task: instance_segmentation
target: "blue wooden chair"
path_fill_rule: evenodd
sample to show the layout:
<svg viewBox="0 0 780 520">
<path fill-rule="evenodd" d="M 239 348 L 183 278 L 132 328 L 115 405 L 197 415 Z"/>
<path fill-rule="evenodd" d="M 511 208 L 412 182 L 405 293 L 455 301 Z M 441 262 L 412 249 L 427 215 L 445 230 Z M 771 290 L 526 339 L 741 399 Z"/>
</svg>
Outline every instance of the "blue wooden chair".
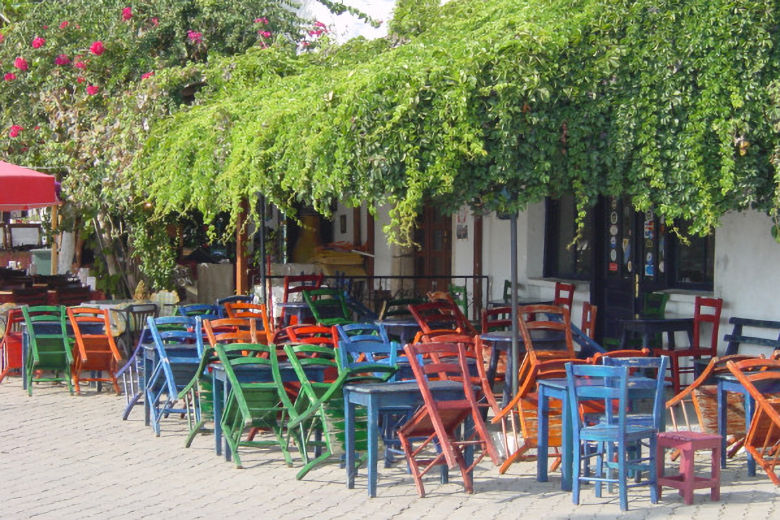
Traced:
<svg viewBox="0 0 780 520">
<path fill-rule="evenodd" d="M 635 373 L 656 379 L 654 388 L 660 385 L 661 389 L 660 399 L 656 398 L 655 394 L 648 396 L 654 399 L 652 406 L 648 411 L 646 406 L 641 412 L 635 401 L 631 403 L 626 415 L 627 420 L 629 424 L 651 427 L 662 432 L 665 428 L 665 403 L 663 391 L 663 379 L 669 364 L 668 356 L 654 357 L 641 356 L 637 351 L 638 356 L 628 357 L 606 355 L 598 357 L 604 366 L 629 367 L 631 373 Z M 657 381 L 660 376 L 661 380 Z"/>
<path fill-rule="evenodd" d="M 154 363 L 147 363 L 148 372 L 146 383 L 146 406 L 150 412 L 148 418 L 156 435 L 160 436 L 160 420 L 171 414 L 187 414 L 188 418 L 192 416 L 185 406 L 177 406 L 179 393 L 187 386 L 196 374 L 204 350 L 201 329 L 201 321 L 199 317 L 164 317 L 155 319 L 149 318 L 147 323 L 154 345 L 154 353 L 146 352 L 147 356 L 152 359 Z"/>
<path fill-rule="evenodd" d="M 399 343 L 390 340 L 386 331 L 381 325 L 369 323 L 334 325 L 338 337 L 337 360 L 340 374 L 346 371 L 373 373 L 375 377 L 386 381 L 392 379 L 397 369 L 396 360 L 401 347 Z"/>
<path fill-rule="evenodd" d="M 199 317 L 203 320 L 210 319 L 218 319 L 220 314 L 220 309 L 217 305 L 205 304 L 192 304 L 190 305 L 180 305 L 177 309 L 177 315 L 185 317 Z"/>
<path fill-rule="evenodd" d="M 600 498 L 602 483 L 618 484 L 621 511 L 628 510 L 627 488 L 642 485 L 650 485 L 651 503 L 656 503 L 658 498 L 656 464 L 655 460 L 657 429 L 651 426 L 633 424 L 627 419 L 629 404 L 629 366 L 607 366 L 566 364 L 569 406 L 573 428 L 573 503 L 579 504 L 581 486 L 582 482 L 595 482 L 596 496 Z M 582 401 L 603 401 L 606 419 L 596 422 L 585 421 L 579 407 Z M 628 477 L 630 471 L 648 471 L 648 481 L 629 484 Z M 647 457 L 641 457 L 641 452 L 635 452 L 633 457 L 629 458 L 630 447 L 639 446 L 642 441 L 647 441 L 650 449 Z M 656 383 L 654 405 L 659 402 L 663 407 L 663 377 L 655 379 Z M 595 473 L 586 469 L 590 458 L 596 458 Z M 613 477 L 613 470 L 617 470 L 617 477 Z"/>
</svg>

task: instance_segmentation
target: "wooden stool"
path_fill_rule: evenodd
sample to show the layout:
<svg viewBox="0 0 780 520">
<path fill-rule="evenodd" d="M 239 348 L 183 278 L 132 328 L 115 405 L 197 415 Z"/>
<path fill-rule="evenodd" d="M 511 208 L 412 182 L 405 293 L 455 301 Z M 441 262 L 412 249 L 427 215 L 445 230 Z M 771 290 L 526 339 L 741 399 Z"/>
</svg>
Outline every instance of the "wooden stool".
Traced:
<svg viewBox="0 0 780 520">
<path fill-rule="evenodd" d="M 661 497 L 661 486 L 677 488 L 685 503 L 689 505 L 693 503 L 693 489 L 711 488 L 710 496 L 712 501 L 718 501 L 720 497 L 720 469 L 721 435 L 690 431 L 670 431 L 657 434 L 657 458 L 656 456 L 658 496 Z M 696 450 L 712 449 L 711 478 L 709 478 L 694 475 L 694 458 Z M 676 475 L 664 476 L 664 450 L 667 448 L 680 450 L 680 472 Z"/>
</svg>

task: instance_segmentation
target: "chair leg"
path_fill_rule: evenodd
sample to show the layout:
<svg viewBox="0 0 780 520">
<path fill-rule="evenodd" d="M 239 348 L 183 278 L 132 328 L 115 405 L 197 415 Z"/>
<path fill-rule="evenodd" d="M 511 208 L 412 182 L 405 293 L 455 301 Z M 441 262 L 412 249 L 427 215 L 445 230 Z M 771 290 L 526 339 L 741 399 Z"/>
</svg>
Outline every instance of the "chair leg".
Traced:
<svg viewBox="0 0 780 520">
<path fill-rule="evenodd" d="M 626 466 L 627 448 L 621 440 L 618 444 L 618 470 L 620 507 L 622 511 L 628 511 L 627 492 L 627 470 Z"/>
<path fill-rule="evenodd" d="M 721 448 L 719 445 L 712 449 L 711 473 L 714 484 L 710 490 L 710 497 L 712 501 L 720 501 L 720 470 Z"/>
</svg>

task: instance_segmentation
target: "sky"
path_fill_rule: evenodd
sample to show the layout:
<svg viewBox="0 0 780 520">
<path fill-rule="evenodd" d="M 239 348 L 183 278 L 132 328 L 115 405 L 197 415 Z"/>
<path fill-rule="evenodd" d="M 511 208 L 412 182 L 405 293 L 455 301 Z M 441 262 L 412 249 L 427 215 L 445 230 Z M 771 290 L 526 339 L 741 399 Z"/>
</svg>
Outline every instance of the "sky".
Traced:
<svg viewBox="0 0 780 520">
<path fill-rule="evenodd" d="M 382 22 L 379 28 L 375 28 L 348 13 L 336 16 L 331 13 L 321 4 L 314 0 L 303 0 L 300 12 L 302 16 L 322 22 L 335 37 L 338 43 L 342 43 L 354 37 L 361 36 L 371 39 L 386 36 L 388 23 L 391 18 L 395 0 L 343 0 L 344 5 L 354 6 L 374 19 Z"/>
</svg>

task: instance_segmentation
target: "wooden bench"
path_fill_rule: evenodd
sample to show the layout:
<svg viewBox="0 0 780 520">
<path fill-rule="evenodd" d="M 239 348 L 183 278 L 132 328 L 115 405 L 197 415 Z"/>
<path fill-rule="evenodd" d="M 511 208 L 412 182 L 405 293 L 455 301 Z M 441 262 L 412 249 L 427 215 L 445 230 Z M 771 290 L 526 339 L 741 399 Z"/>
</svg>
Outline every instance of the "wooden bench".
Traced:
<svg viewBox="0 0 780 520">
<path fill-rule="evenodd" d="M 746 318 L 732 317 L 728 322 L 733 325 L 732 333 L 724 335 L 724 340 L 729 342 L 724 355 L 732 355 L 746 352 L 741 351 L 742 345 L 748 345 L 767 348 L 770 351 L 766 353 L 766 357 L 770 356 L 774 350 L 780 349 L 780 321 L 759 320 Z M 769 333 L 765 336 L 757 336 L 743 332 L 744 327 L 755 329 L 760 329 Z M 767 336 L 774 335 L 774 338 Z"/>
</svg>

